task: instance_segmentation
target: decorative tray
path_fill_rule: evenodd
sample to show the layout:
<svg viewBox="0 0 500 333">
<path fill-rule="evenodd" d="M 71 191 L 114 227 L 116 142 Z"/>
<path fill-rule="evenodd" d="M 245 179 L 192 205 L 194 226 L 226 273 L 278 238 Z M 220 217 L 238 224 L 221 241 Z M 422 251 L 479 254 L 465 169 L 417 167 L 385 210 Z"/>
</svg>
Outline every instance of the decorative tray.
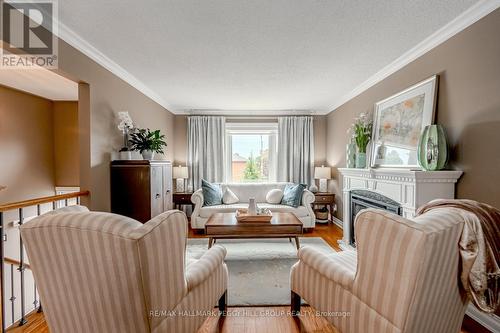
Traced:
<svg viewBox="0 0 500 333">
<path fill-rule="evenodd" d="M 258 215 L 248 215 L 248 213 L 247 209 L 238 209 L 235 215 L 238 222 L 264 223 L 268 223 L 270 222 L 272 218 L 272 214 L 270 210 L 266 209 L 261 211 Z"/>
</svg>

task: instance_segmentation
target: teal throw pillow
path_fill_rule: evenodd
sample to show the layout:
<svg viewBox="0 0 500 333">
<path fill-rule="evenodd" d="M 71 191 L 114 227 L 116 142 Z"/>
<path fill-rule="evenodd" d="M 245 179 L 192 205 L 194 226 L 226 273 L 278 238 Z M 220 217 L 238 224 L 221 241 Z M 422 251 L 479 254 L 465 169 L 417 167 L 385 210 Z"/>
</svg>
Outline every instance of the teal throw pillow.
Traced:
<svg viewBox="0 0 500 333">
<path fill-rule="evenodd" d="M 202 191 L 204 199 L 204 206 L 208 206 L 221 205 L 222 203 L 222 199 L 223 195 L 221 187 L 217 184 L 213 184 L 203 179 L 202 180 Z"/>
<path fill-rule="evenodd" d="M 283 192 L 283 196 L 281 202 L 281 204 L 290 206 L 296 208 L 301 205 L 301 201 L 303 193 L 303 192 L 307 187 L 306 185 L 302 184 L 287 184 Z"/>
</svg>

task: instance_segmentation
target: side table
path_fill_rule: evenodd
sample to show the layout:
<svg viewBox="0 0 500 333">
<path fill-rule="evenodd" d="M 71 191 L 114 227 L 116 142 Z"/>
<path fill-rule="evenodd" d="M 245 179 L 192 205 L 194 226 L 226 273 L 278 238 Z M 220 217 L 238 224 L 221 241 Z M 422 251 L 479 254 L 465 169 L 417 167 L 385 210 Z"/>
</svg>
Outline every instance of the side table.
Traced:
<svg viewBox="0 0 500 333">
<path fill-rule="evenodd" d="M 330 216 L 333 216 L 334 211 L 335 199 L 335 194 L 333 193 L 322 192 L 319 192 L 315 193 L 315 201 L 312 203 L 313 207 L 317 205 L 322 205 L 326 206 L 329 212 Z M 331 221 L 333 222 L 331 218 L 327 221 Z"/>
<path fill-rule="evenodd" d="M 192 192 L 175 192 L 177 193 L 173 193 L 173 201 L 174 209 L 181 209 L 183 205 L 190 205 L 194 210 L 194 205 L 191 201 L 191 198 Z"/>
</svg>

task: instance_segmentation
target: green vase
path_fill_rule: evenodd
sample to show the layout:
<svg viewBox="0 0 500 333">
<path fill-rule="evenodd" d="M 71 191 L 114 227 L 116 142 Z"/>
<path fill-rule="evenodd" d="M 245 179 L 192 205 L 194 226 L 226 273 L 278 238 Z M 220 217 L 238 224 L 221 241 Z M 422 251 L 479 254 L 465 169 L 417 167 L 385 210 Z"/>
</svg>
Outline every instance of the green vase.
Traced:
<svg viewBox="0 0 500 333">
<path fill-rule="evenodd" d="M 430 171 L 442 170 L 446 165 L 448 160 L 448 149 L 445 131 L 441 125 L 427 125 L 424 129 L 419 141 L 417 152 L 419 165 L 425 170 Z"/>
<path fill-rule="evenodd" d="M 358 152 L 356 155 L 356 168 L 366 168 L 366 153 L 364 153 Z"/>
</svg>

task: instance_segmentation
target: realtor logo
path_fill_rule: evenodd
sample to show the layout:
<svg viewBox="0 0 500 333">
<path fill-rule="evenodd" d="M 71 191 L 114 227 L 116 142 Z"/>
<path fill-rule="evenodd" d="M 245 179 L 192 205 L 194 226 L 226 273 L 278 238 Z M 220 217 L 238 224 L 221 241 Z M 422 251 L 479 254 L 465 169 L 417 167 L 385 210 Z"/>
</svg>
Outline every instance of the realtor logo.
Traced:
<svg viewBox="0 0 500 333">
<path fill-rule="evenodd" d="M 56 25 L 57 2 L 49 0 L 32 1 L 24 0 L 4 0 L 1 5 L 1 38 L 3 42 L 3 46 L 0 50 L 0 68 L 4 69 L 9 68 L 31 68 L 36 67 L 57 68 L 57 39 L 56 35 L 57 23 Z"/>
</svg>

